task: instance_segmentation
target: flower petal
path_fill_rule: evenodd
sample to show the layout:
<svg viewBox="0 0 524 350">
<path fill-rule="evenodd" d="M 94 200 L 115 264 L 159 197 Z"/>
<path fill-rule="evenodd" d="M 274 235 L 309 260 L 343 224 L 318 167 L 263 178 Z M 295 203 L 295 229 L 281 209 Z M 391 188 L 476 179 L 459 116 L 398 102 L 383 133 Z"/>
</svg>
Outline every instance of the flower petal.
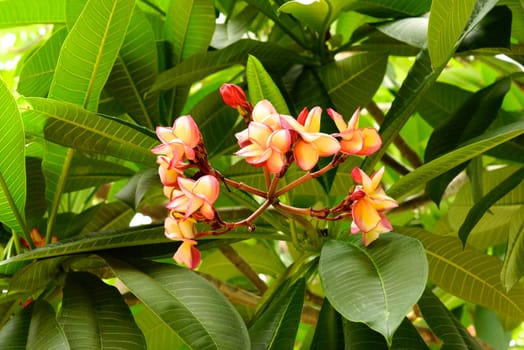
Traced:
<svg viewBox="0 0 524 350">
<path fill-rule="evenodd" d="M 337 129 L 341 132 L 345 131 L 348 128 L 346 123 L 343 118 L 344 117 L 334 110 L 330 108 L 328 108 L 327 111 L 328 114 L 335 123 L 337 127 Z"/>
<path fill-rule="evenodd" d="M 307 117 L 305 121 L 304 126 L 305 131 L 309 132 L 316 133 L 320 131 L 320 125 L 322 109 L 320 107 L 316 106 L 317 107 L 312 108 Z"/>
<path fill-rule="evenodd" d="M 252 117 L 254 121 L 261 122 L 269 115 L 274 114 L 278 114 L 278 113 L 274 106 L 267 100 L 260 100 L 254 107 L 252 113 Z"/>
<path fill-rule="evenodd" d="M 273 132 L 268 140 L 268 143 L 270 147 L 278 149 L 281 153 L 285 153 L 290 149 L 291 143 L 291 136 L 289 130 L 283 129 L 278 130 Z"/>
<path fill-rule="evenodd" d="M 302 141 L 298 141 L 295 145 L 294 150 L 294 156 L 298 166 L 302 169 L 308 171 L 314 167 L 317 163 L 319 159 L 319 155 L 317 149 L 310 143 Z"/>
<path fill-rule="evenodd" d="M 200 132 L 197 125 L 193 119 L 189 114 L 185 116 L 181 116 L 176 119 L 173 125 L 173 134 L 179 139 L 183 141 L 183 143 L 189 147 L 193 148 L 197 146 L 201 139 Z"/>
<path fill-rule="evenodd" d="M 352 213 L 353 219 L 355 223 L 362 232 L 368 232 L 372 230 L 377 227 L 381 220 L 381 217 L 377 211 L 369 201 L 364 198 L 360 200 L 353 204 Z"/>
<path fill-rule="evenodd" d="M 219 183 L 217 179 L 213 176 L 209 175 L 204 175 L 197 180 L 194 185 L 193 189 L 193 193 L 197 194 L 206 198 L 206 201 L 211 204 L 215 202 L 218 197 L 219 193 Z"/>
<path fill-rule="evenodd" d="M 199 250 L 194 247 L 197 243 L 196 241 L 192 240 L 184 240 L 178 249 L 173 257 L 178 264 L 185 265 L 189 268 L 192 269 L 196 268 L 200 263 L 201 259 L 201 254 Z"/>
<path fill-rule="evenodd" d="M 357 153 L 360 155 L 370 155 L 376 152 L 382 146 L 382 142 L 381 138 L 376 129 L 370 128 L 359 129 L 361 130 L 363 141 L 362 149 Z"/>
<path fill-rule="evenodd" d="M 314 144 L 316 147 L 318 151 L 319 155 L 323 157 L 332 155 L 336 153 L 340 150 L 340 145 L 338 141 L 333 137 L 329 135 L 325 134 L 321 134 L 314 142 Z"/>
<path fill-rule="evenodd" d="M 273 151 L 270 156 L 267 160 L 266 163 L 266 167 L 269 172 L 273 174 L 277 174 L 281 172 L 285 164 L 285 160 L 283 154 L 276 151 Z"/>
</svg>

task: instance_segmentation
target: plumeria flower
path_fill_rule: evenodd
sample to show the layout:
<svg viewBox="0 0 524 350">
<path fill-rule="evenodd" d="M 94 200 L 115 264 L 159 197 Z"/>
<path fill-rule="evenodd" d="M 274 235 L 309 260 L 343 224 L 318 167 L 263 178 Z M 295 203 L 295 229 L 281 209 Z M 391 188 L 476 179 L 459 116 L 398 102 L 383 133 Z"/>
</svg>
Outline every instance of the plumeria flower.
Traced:
<svg viewBox="0 0 524 350">
<path fill-rule="evenodd" d="M 182 243 L 174 254 L 173 258 L 178 264 L 185 265 L 190 269 L 194 269 L 200 264 L 201 258 L 201 254 L 199 250 L 194 246 L 198 243 L 194 240 L 183 240 Z"/>
<path fill-rule="evenodd" d="M 188 179 L 180 176 L 177 180 L 179 189 L 174 189 L 171 195 L 171 201 L 167 204 L 167 208 L 176 212 L 183 213 L 186 220 L 188 218 L 194 213 L 198 211 L 204 218 L 211 220 L 214 218 L 215 213 L 213 208 L 213 204 L 219 196 L 219 181 L 213 176 L 209 175 L 205 175 L 196 180 Z"/>
<path fill-rule="evenodd" d="M 193 149 L 200 143 L 201 139 L 200 132 L 197 125 L 191 116 L 179 116 L 175 121 L 172 128 L 166 127 L 157 127 L 156 130 L 157 137 L 162 141 L 162 144 L 152 149 L 154 154 L 166 154 L 171 158 L 180 159 L 181 157 L 180 152 L 183 148 L 183 154 L 188 159 L 193 160 L 195 157 L 195 153 Z"/>
<path fill-rule="evenodd" d="M 302 111 L 296 120 L 289 116 L 281 116 L 284 124 L 298 133 L 301 138 L 295 143 L 293 151 L 295 160 L 301 169 L 309 171 L 316 165 L 320 157 L 330 156 L 338 152 L 340 148 L 339 142 L 332 136 L 320 132 L 320 120 L 322 111 L 320 107 L 315 107 L 309 112 L 306 108 Z"/>
<path fill-rule="evenodd" d="M 262 100 L 255 105 L 251 115 L 253 120 L 249 123 L 255 122 L 263 124 L 273 131 L 276 131 L 282 129 L 281 120 L 280 116 L 274 106 L 270 102 L 266 100 Z M 250 144 L 252 142 L 249 138 L 249 127 L 234 135 L 238 141 L 239 147 L 244 147 Z"/>
<path fill-rule="evenodd" d="M 158 172 L 163 185 L 169 187 L 173 187 L 177 186 L 177 180 L 179 176 L 183 174 L 183 168 L 179 166 L 172 166 L 172 160 L 166 156 L 157 156 L 157 164 L 159 164 Z"/>
<path fill-rule="evenodd" d="M 285 129 L 281 129 L 274 131 L 267 125 L 256 121 L 251 121 L 248 127 L 248 142 L 244 142 L 245 146 L 234 154 L 245 157 L 247 162 L 256 166 L 265 166 L 270 173 L 280 173 L 285 165 L 285 154 L 290 149 L 291 143 L 291 137 L 289 131 Z"/>
<path fill-rule="evenodd" d="M 352 205 L 352 212 L 353 222 L 351 227 L 351 231 L 354 235 L 359 232 L 363 232 L 363 242 L 365 246 L 376 240 L 381 233 L 389 232 L 393 229 L 391 224 L 382 212 L 386 210 L 394 208 L 398 206 L 397 201 L 386 195 L 380 184 L 384 171 L 383 167 L 370 177 L 357 167 L 352 170 L 352 176 L 354 180 L 358 184 L 351 196 L 354 201 Z"/>
<path fill-rule="evenodd" d="M 182 242 L 173 257 L 176 262 L 180 264 L 185 265 L 189 268 L 192 269 L 196 268 L 199 264 L 201 260 L 201 253 L 195 246 L 197 243 L 195 239 L 196 233 L 196 220 L 189 218 L 185 218 L 181 215 L 175 212 L 171 212 L 165 220 L 164 223 L 165 233 L 166 237 L 173 240 Z"/>
<path fill-rule="evenodd" d="M 335 134 L 332 136 L 341 137 L 340 144 L 341 148 L 340 151 L 345 154 L 354 155 L 361 155 L 365 156 L 373 154 L 375 152 L 381 147 L 382 143 L 381 139 L 376 129 L 372 128 L 358 128 L 359 117 L 360 109 L 357 109 L 347 124 L 346 123 L 341 115 L 332 109 L 327 109 L 327 112 L 335 123 L 340 133 Z"/>
</svg>

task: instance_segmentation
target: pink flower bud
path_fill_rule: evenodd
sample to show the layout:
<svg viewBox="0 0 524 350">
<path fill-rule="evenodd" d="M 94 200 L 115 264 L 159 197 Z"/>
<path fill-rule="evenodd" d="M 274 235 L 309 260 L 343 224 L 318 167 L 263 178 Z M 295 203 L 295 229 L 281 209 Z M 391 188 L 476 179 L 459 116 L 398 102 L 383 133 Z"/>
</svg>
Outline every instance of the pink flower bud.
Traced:
<svg viewBox="0 0 524 350">
<path fill-rule="evenodd" d="M 224 103 L 233 108 L 238 109 L 240 108 L 244 111 L 251 111 L 252 109 L 251 104 L 247 100 L 245 93 L 242 88 L 237 85 L 233 84 L 223 84 L 220 88 L 220 93 L 224 101 Z"/>
</svg>

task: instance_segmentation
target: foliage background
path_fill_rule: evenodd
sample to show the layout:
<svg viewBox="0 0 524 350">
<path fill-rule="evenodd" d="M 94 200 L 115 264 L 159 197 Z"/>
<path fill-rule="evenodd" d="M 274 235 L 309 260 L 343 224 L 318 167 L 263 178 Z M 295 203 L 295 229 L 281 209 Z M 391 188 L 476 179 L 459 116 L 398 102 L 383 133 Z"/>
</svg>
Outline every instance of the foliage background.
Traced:
<svg viewBox="0 0 524 350">
<path fill-rule="evenodd" d="M 13 348 L 153 348 L 277 348 L 370 348 L 447 348 L 523 348 L 524 290 L 522 286 L 524 227 L 522 56 L 524 35 L 524 9 L 518 0 L 409 1 L 316 1 L 307 6 L 298 1 L 108 1 L 5 1 L 0 2 L 2 64 L 0 170 L 3 185 L 0 200 L 1 241 L 0 286 L 0 345 Z M 224 105 L 217 90 L 224 81 L 244 85 L 252 102 L 268 97 L 280 112 L 296 115 L 304 106 L 333 107 L 348 118 L 359 105 L 363 108 L 363 124 L 378 126 L 386 147 L 373 157 L 349 159 L 339 170 L 296 189 L 284 200 L 299 207 L 332 205 L 349 190 L 351 167 L 358 165 L 369 171 L 385 164 L 384 187 L 402 206 L 388 214 L 396 229 L 367 250 L 347 235 L 348 223 L 329 225 L 313 221 L 320 233 L 327 227 L 329 237 L 301 235 L 300 224 L 268 211 L 253 233 L 241 230 L 200 242 L 205 259 L 196 273 L 174 266 L 171 257 L 178 244 L 163 238 L 163 200 L 151 148 L 157 144 L 154 126 L 171 125 L 175 117 L 190 112 L 200 125 L 213 165 L 233 179 L 263 188 L 263 174 L 230 156 L 237 148 L 233 133 L 243 128 L 236 111 Z M 216 206 L 233 219 L 255 209 L 260 203 L 238 191 L 226 192 Z M 59 242 L 27 251 L 20 242 L 36 226 L 48 242 L 56 235 Z M 397 295 L 406 296 L 408 305 L 365 304 L 374 298 L 395 300 Z M 151 225 L 128 226 L 137 213 L 151 219 Z M 376 324 L 383 314 L 393 314 L 392 324 Z M 394 282 L 381 289 L 375 283 L 390 278 Z M 300 175 L 299 169 L 290 169 L 288 181 Z M 325 131 L 333 127 L 326 118 Z"/>
</svg>

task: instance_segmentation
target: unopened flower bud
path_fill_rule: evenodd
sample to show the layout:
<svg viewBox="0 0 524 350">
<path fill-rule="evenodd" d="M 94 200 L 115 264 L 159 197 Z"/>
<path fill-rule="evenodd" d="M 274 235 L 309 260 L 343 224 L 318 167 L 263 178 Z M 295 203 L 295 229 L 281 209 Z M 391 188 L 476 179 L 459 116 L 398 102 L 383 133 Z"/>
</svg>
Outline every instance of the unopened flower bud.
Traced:
<svg viewBox="0 0 524 350">
<path fill-rule="evenodd" d="M 220 88 L 220 93 L 224 101 L 224 103 L 233 108 L 237 109 L 241 115 L 245 115 L 251 113 L 252 109 L 251 105 L 247 99 L 245 93 L 241 87 L 237 85 L 233 84 L 223 84 Z"/>
</svg>

